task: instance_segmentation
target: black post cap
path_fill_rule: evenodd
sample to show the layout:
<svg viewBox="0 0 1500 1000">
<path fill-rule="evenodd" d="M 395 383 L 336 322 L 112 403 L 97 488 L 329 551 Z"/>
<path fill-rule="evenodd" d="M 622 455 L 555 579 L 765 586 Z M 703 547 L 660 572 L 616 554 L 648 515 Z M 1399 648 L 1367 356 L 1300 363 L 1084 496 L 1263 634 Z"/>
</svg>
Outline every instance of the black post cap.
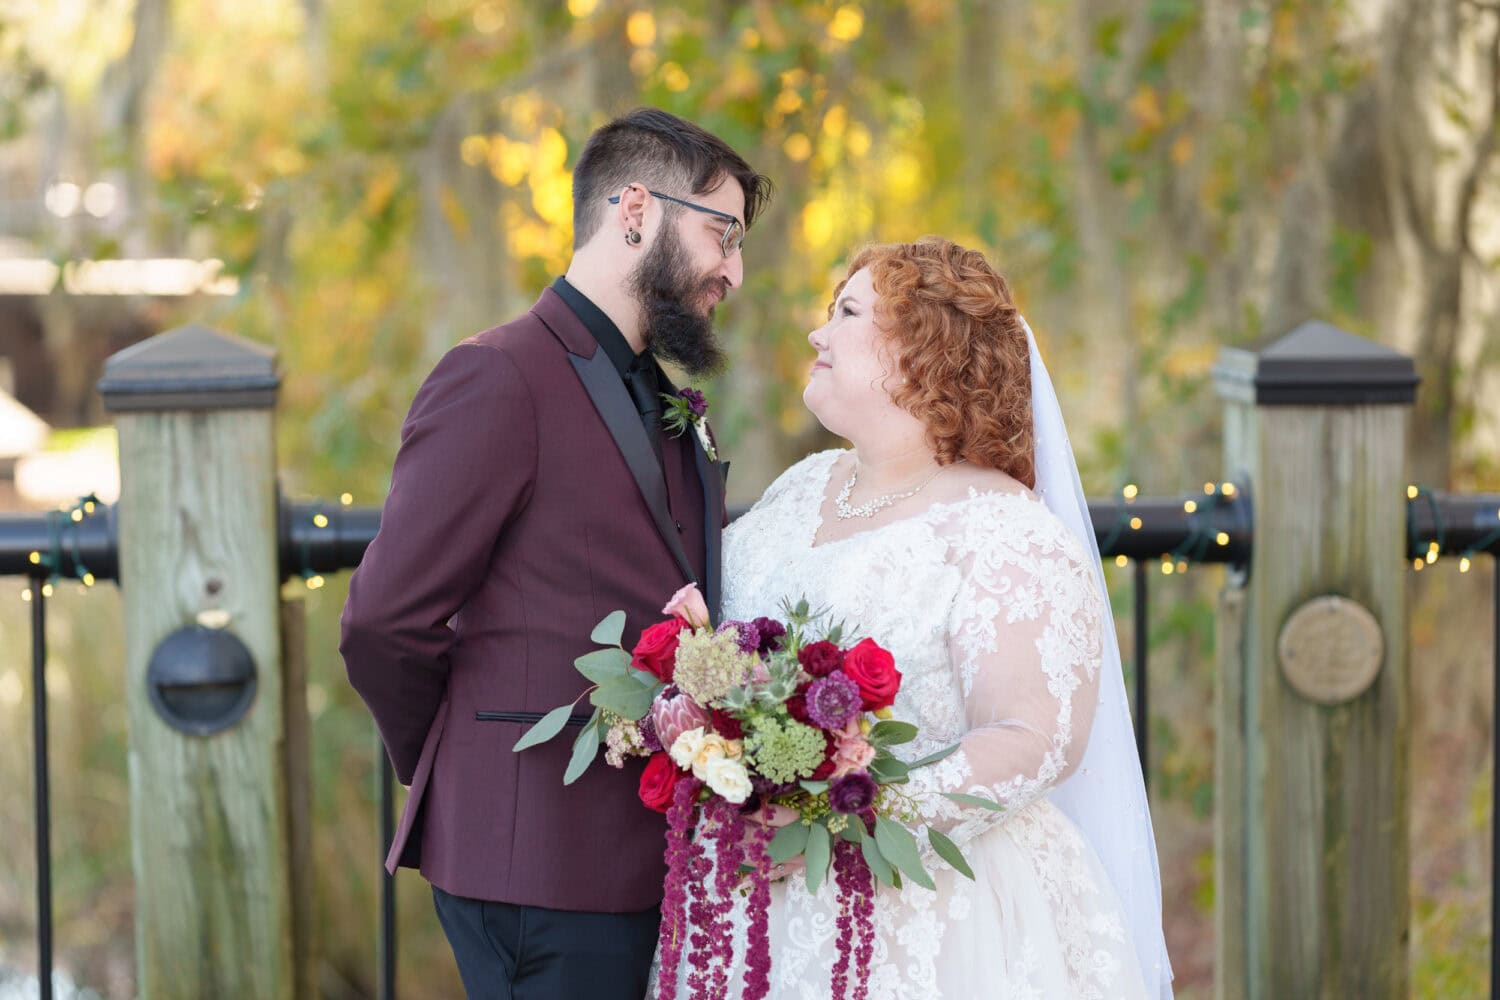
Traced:
<svg viewBox="0 0 1500 1000">
<path fill-rule="evenodd" d="M 1286 334 L 1246 347 L 1223 347 L 1212 371 L 1219 394 L 1227 399 L 1263 405 L 1310 405 L 1341 406 L 1381 404 L 1409 405 L 1413 402 L 1419 379 L 1412 358 L 1381 344 L 1315 320 L 1304 324 Z"/>
<path fill-rule="evenodd" d="M 109 412 L 149 410 L 194 410 L 274 407 L 280 380 L 276 370 L 276 352 L 270 347 L 201 326 L 186 326 L 156 336 L 116 353 L 106 361 L 102 380 L 97 385 Z"/>
</svg>

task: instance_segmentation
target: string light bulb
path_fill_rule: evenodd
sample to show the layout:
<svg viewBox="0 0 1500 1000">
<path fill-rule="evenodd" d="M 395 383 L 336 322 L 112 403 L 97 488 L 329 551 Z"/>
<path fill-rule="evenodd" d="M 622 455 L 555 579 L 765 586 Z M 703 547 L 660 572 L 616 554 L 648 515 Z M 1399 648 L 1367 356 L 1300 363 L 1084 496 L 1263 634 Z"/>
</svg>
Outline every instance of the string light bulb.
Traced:
<svg viewBox="0 0 1500 1000">
<path fill-rule="evenodd" d="M 1122 568 L 1127 566 L 1129 561 L 1128 557 L 1124 554 L 1120 554 L 1115 557 L 1115 565 Z"/>
<path fill-rule="evenodd" d="M 326 582 L 321 575 L 314 575 L 306 579 L 306 585 L 309 590 L 316 590 L 322 588 Z"/>
<path fill-rule="evenodd" d="M 1235 496 L 1237 491 L 1235 485 L 1231 482 L 1222 483 L 1221 492 L 1224 497 L 1231 498 Z"/>
<path fill-rule="evenodd" d="M 95 512 L 96 506 L 93 501 L 87 501 L 84 505 L 84 513 L 91 515 Z"/>
<path fill-rule="evenodd" d="M 1423 559 L 1419 558 L 1415 558 L 1413 561 L 1413 566 L 1414 570 L 1419 571 L 1423 569 L 1425 564 Z"/>
<path fill-rule="evenodd" d="M 33 551 L 29 553 L 28 558 L 29 562 L 33 565 L 39 565 L 41 561 L 41 554 L 37 551 Z"/>
<path fill-rule="evenodd" d="M 1186 560 L 1181 560 L 1176 565 L 1176 571 L 1181 574 L 1185 574 L 1188 568 L 1188 564 Z"/>
<path fill-rule="evenodd" d="M 1138 487 L 1134 484 L 1127 484 L 1123 489 L 1122 494 L 1126 500 L 1133 500 L 1137 497 L 1139 492 Z"/>
<path fill-rule="evenodd" d="M 1169 561 L 1163 561 L 1161 565 L 1161 572 L 1165 575 L 1171 576 L 1175 571 L 1175 565 Z"/>
<path fill-rule="evenodd" d="M 96 581 L 95 575 L 89 572 L 85 572 L 81 578 L 85 587 L 93 587 Z"/>
<path fill-rule="evenodd" d="M 1415 499 L 1419 496 L 1420 490 L 1416 485 L 1412 484 L 1407 486 L 1407 493 L 1408 499 Z"/>
<path fill-rule="evenodd" d="M 1465 555 L 1460 560 L 1459 567 L 1460 573 L 1467 573 L 1471 567 L 1471 560 L 1469 556 Z"/>
<path fill-rule="evenodd" d="M 1216 491 L 1216 487 L 1214 483 L 1209 482 L 1204 484 L 1204 493 L 1210 496 L 1214 495 Z"/>
<path fill-rule="evenodd" d="M 41 592 L 43 597 L 53 597 L 54 589 L 51 583 L 43 584 Z"/>
<path fill-rule="evenodd" d="M 329 522 L 328 518 L 323 513 L 316 513 L 312 519 L 314 525 L 319 528 L 324 528 L 328 526 Z"/>
<path fill-rule="evenodd" d="M 352 494 L 348 492 L 343 492 L 340 497 L 340 504 L 346 507 L 352 505 L 354 499 Z"/>
<path fill-rule="evenodd" d="M 1132 530 L 1139 530 L 1142 526 L 1143 523 L 1141 518 L 1137 516 L 1131 518 L 1129 525 Z"/>
<path fill-rule="evenodd" d="M 80 522 L 84 519 L 84 512 L 80 509 L 75 509 L 71 511 L 71 520 L 75 522 L 75 523 Z"/>
<path fill-rule="evenodd" d="M 1184 511 L 1189 514 L 1196 512 L 1197 508 L 1197 503 L 1193 500 L 1187 500 L 1184 504 Z"/>
<path fill-rule="evenodd" d="M 29 587 L 22 590 L 21 595 L 22 602 L 31 602 L 33 598 L 31 589 Z"/>
<path fill-rule="evenodd" d="M 1226 532 L 1221 531 L 1217 533 L 1215 540 L 1219 546 L 1227 546 L 1230 541 L 1230 535 Z"/>
</svg>

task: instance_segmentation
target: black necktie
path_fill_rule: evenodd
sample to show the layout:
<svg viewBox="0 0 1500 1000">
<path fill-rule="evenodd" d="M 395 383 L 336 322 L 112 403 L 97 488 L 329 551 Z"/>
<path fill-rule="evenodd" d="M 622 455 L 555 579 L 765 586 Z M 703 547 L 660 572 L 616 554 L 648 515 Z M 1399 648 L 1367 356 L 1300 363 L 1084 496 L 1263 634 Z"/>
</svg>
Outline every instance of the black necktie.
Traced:
<svg viewBox="0 0 1500 1000">
<path fill-rule="evenodd" d="M 662 419 L 662 404 L 660 399 L 654 357 L 647 352 L 639 355 L 628 371 L 627 384 L 639 413 L 648 438 L 659 462 L 662 457 L 661 433 Z"/>
</svg>

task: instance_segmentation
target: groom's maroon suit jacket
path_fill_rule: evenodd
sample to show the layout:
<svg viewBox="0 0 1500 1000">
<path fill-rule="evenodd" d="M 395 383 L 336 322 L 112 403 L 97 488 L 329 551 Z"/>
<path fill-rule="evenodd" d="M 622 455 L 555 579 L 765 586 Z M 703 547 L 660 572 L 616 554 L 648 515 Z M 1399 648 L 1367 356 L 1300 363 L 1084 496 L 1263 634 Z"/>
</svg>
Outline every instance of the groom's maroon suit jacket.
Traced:
<svg viewBox="0 0 1500 1000">
<path fill-rule="evenodd" d="M 351 682 L 371 709 L 396 773 L 411 788 L 386 866 L 417 866 L 431 883 L 454 895 L 567 910 L 632 913 L 661 900 L 665 823 L 638 801 L 639 757 L 619 772 L 598 761 L 571 787 L 562 783 L 577 727 L 548 743 L 516 754 L 510 748 L 540 714 L 578 698 L 588 684 L 571 664 L 594 647 L 589 633 L 610 611 L 625 610 L 627 649 L 675 591 L 694 579 L 717 608 L 720 534 L 724 523 L 724 465 L 709 460 L 693 433 L 663 435 L 660 465 L 622 377 L 584 324 L 550 288 L 526 316 L 460 343 L 442 359 L 417 393 L 407 416 L 379 531 L 351 580 L 340 646 Z M 585 699 L 574 718 L 591 711 Z"/>
</svg>

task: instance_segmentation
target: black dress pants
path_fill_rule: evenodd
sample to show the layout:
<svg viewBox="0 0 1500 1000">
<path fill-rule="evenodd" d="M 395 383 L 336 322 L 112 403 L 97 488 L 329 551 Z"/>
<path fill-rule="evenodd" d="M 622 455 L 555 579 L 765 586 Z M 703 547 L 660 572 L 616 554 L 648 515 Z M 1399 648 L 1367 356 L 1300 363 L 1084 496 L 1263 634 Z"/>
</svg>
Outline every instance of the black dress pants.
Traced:
<svg viewBox="0 0 1500 1000">
<path fill-rule="evenodd" d="M 457 897 L 433 886 L 435 910 L 451 945 L 468 998 L 477 1000 L 644 1000 L 659 928 L 660 908 L 625 914 L 564 911 Z"/>
</svg>

